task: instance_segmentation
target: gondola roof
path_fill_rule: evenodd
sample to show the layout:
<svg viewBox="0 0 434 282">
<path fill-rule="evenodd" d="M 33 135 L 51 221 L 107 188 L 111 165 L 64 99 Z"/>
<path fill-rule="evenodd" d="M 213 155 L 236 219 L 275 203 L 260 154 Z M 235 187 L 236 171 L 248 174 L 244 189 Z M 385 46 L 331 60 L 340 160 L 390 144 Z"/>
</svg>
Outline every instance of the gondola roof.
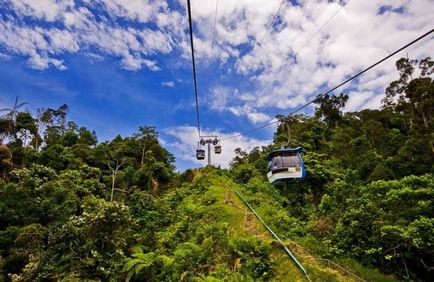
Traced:
<svg viewBox="0 0 434 282">
<path fill-rule="evenodd" d="M 280 155 L 286 153 L 301 153 L 302 149 L 302 147 L 299 147 L 295 148 L 288 148 L 275 150 L 269 153 L 267 157 L 268 160 L 270 160 L 274 157 L 278 155 Z"/>
</svg>

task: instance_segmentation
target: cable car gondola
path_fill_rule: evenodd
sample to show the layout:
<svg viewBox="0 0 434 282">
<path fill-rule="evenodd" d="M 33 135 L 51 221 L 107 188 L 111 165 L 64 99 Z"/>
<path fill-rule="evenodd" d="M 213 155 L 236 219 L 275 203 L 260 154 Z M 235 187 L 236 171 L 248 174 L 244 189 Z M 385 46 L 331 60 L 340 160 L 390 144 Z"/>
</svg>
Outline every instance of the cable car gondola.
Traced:
<svg viewBox="0 0 434 282">
<path fill-rule="evenodd" d="M 196 152 L 196 156 L 197 160 L 204 160 L 205 158 L 205 150 L 201 149 L 197 149 Z"/>
<path fill-rule="evenodd" d="M 201 145 L 204 145 L 205 143 L 203 139 L 201 138 L 199 142 L 198 143 L 198 148 L 196 150 L 196 156 L 197 160 L 204 160 L 205 158 L 205 150 L 203 149 L 201 149 Z"/>
<path fill-rule="evenodd" d="M 219 141 L 216 137 L 213 141 L 214 149 L 215 154 L 221 154 L 222 151 L 221 146 L 219 143 Z"/>
<path fill-rule="evenodd" d="M 296 148 L 290 148 L 284 149 L 284 148 L 270 152 L 268 156 L 269 163 L 267 176 L 270 183 L 288 180 L 301 180 L 305 178 L 306 172 L 303 160 L 301 156 L 301 146 Z"/>
</svg>

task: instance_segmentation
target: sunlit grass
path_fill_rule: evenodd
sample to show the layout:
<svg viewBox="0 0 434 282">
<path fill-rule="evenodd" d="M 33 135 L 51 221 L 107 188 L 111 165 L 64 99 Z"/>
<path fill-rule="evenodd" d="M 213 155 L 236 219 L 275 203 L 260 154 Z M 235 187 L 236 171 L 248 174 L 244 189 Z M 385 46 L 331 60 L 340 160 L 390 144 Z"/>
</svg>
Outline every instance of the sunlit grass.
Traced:
<svg viewBox="0 0 434 282">
<path fill-rule="evenodd" d="M 262 192 L 256 195 L 235 183 L 228 177 L 220 174 L 216 169 L 207 168 L 203 170 L 197 170 L 189 189 L 203 189 L 185 197 L 181 205 L 189 205 L 211 216 L 207 217 L 229 225 L 228 236 L 234 237 L 239 236 L 246 238 L 256 238 L 271 246 L 271 257 L 273 275 L 271 281 L 308 281 L 303 273 L 283 250 L 282 246 L 275 240 L 251 211 L 234 192 L 234 189 L 246 194 L 250 200 L 260 196 L 260 200 L 255 200 L 257 212 L 264 216 L 264 219 L 271 221 L 277 212 L 282 217 L 285 213 L 283 208 L 276 202 L 272 195 Z M 325 254 L 326 250 L 320 242 L 311 237 L 304 238 L 293 238 L 293 242 L 285 238 L 287 245 L 304 266 L 312 281 L 360 281 L 349 273 L 321 259 L 321 256 Z M 367 281 L 395 281 L 394 279 L 382 274 L 378 270 L 365 267 L 353 259 L 334 259 L 342 268 Z M 211 224 L 216 222 L 208 222 L 204 221 L 200 224 Z M 224 256 L 222 252 L 214 254 Z"/>
</svg>

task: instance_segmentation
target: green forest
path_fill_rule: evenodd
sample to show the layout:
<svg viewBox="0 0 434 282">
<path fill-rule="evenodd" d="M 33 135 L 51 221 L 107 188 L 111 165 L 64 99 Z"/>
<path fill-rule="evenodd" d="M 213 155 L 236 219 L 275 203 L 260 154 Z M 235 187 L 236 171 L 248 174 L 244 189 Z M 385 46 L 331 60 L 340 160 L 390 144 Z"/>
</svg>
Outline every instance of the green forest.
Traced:
<svg viewBox="0 0 434 282">
<path fill-rule="evenodd" d="M 68 119 L 68 105 L 28 112 L 18 98 L 11 108 L 2 110 L 0 127 L 0 281 L 308 281 L 434 281 L 434 83 L 432 78 L 434 61 L 429 57 L 419 61 L 403 58 L 396 62 L 396 79 L 387 87 L 381 109 L 350 112 L 342 111 L 349 97 L 345 94 L 320 96 L 315 102 L 314 115 L 276 116 L 280 121 L 272 144 L 247 152 L 237 149 L 229 169 L 210 167 L 176 172 L 174 156 L 159 143 L 157 128 L 146 125 L 139 127 L 136 133 L 127 137 L 116 136 L 112 141 L 98 142 L 96 133 Z M 267 153 L 282 147 L 302 147 L 307 176 L 304 181 L 272 185 L 267 180 Z M 237 193 L 243 196 L 305 267 L 309 277 L 305 276 L 239 197 Z"/>
</svg>

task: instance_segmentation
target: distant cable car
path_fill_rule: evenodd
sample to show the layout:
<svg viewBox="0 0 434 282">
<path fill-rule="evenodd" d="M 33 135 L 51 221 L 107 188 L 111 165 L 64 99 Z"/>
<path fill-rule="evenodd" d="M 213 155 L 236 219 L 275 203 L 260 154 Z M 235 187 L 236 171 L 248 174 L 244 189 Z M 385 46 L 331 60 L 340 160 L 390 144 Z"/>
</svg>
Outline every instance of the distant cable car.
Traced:
<svg viewBox="0 0 434 282">
<path fill-rule="evenodd" d="M 213 142 L 214 148 L 215 155 L 216 154 L 221 154 L 222 151 L 221 146 L 220 144 L 219 146 L 219 141 L 216 137 L 212 142 Z"/>
<path fill-rule="evenodd" d="M 205 150 L 201 149 L 197 149 L 196 152 L 196 156 L 197 160 L 204 160 L 205 158 Z"/>
<path fill-rule="evenodd" d="M 270 183 L 274 183 L 279 181 L 292 180 L 301 180 L 305 178 L 306 172 L 303 160 L 301 156 L 301 146 L 296 148 L 290 148 L 284 149 L 284 148 L 270 152 L 268 156 L 269 163 L 267 176 Z"/>
</svg>

